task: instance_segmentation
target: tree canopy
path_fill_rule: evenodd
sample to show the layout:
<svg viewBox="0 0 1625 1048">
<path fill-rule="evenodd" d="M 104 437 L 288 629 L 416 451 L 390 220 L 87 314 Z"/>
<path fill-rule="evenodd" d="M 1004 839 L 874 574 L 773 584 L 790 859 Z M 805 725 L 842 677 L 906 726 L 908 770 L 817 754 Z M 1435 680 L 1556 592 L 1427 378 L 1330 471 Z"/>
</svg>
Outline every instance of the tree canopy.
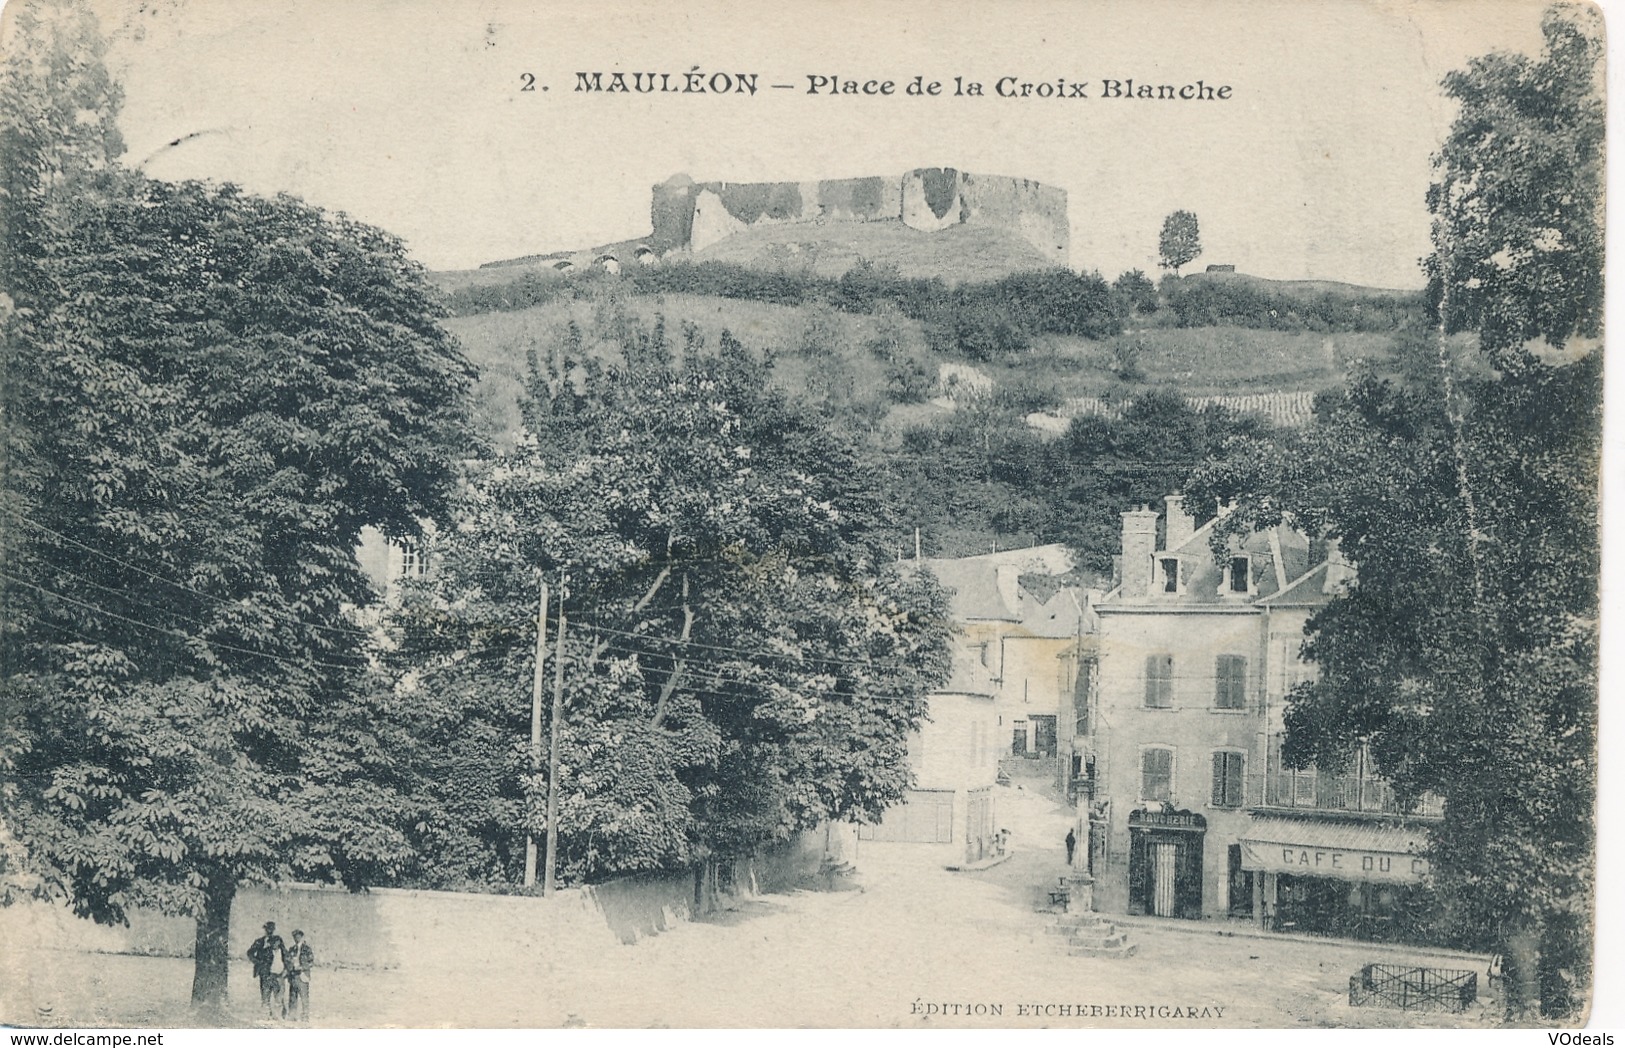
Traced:
<svg viewBox="0 0 1625 1048">
<path fill-rule="evenodd" d="M 1445 94 L 1460 104 L 1459 114 L 1434 161 L 1435 181 L 1427 194 L 1435 247 L 1424 263 L 1447 330 L 1477 330 L 1487 350 L 1496 351 L 1542 337 L 1558 345 L 1574 334 L 1597 336 L 1602 320 L 1604 102 L 1601 94 L 1602 42 L 1595 8 L 1563 5 L 1549 9 L 1541 22 L 1545 48 L 1539 58 L 1510 53 L 1491 53 L 1444 77 Z"/>
<path fill-rule="evenodd" d="M 1320 666 L 1320 680 L 1297 687 L 1288 700 L 1286 762 L 1337 767 L 1364 743 L 1403 796 L 1434 790 L 1447 800 L 1431 849 L 1435 879 L 1457 937 L 1507 955 L 1510 1012 L 1541 1006 L 1548 1016 L 1569 1014 L 1574 987 L 1587 981 L 1594 882 L 1601 405 L 1601 354 L 1556 365 L 1523 348 L 1537 335 L 1556 345 L 1595 331 L 1600 258 L 1596 44 L 1580 13 L 1555 8 L 1544 21 L 1548 50 L 1541 60 L 1493 54 L 1446 78 L 1446 91 L 1463 102 L 1428 197 L 1437 217 L 1428 269 L 1441 282 L 1442 327 L 1475 330 L 1487 365 L 1463 369 L 1433 331 L 1433 374 L 1407 389 L 1364 376 L 1323 399 L 1317 423 L 1286 446 L 1240 445 L 1193 485 L 1204 498 L 1242 496 L 1216 536 L 1285 519 L 1338 540 L 1358 571 L 1358 584 L 1309 620 L 1305 653 Z"/>
<path fill-rule="evenodd" d="M 525 438 L 515 451 L 476 470 L 450 530 L 437 543 L 434 575 L 407 592 L 392 619 L 402 701 L 424 728 L 424 779 L 435 782 L 423 847 L 439 883 L 511 883 L 526 831 L 541 838 L 546 791 L 558 791 L 560 872 L 569 881 L 696 864 L 714 855 L 736 855 L 827 819 L 874 820 L 909 784 L 905 737 L 926 712 L 926 694 L 946 677 L 948 628 L 943 597 L 929 580 L 901 570 L 877 541 L 887 512 L 870 471 L 821 416 L 791 402 L 767 383 L 766 369 L 727 335 L 714 352 L 687 330 L 679 362 L 662 328 L 622 327 L 618 360 L 606 362 L 585 351 L 575 329 L 531 362 Z M 565 589 L 566 635 L 560 781 L 549 784 L 527 753 L 538 577 Z"/>
<path fill-rule="evenodd" d="M 1161 230 L 1159 241 L 1160 264 L 1162 268 L 1171 270 L 1177 275 L 1180 268 L 1192 261 L 1202 253 L 1198 219 L 1194 213 L 1186 210 L 1176 210 L 1166 217 Z"/>
<path fill-rule="evenodd" d="M 112 922 L 138 904 L 199 918 L 194 1001 L 224 1000 L 226 916 L 239 881 L 300 876 L 362 884 L 395 874 L 412 856 L 391 723 L 366 679 L 368 637 L 348 610 L 374 598 L 354 554 L 364 525 L 405 536 L 446 511 L 448 493 L 471 440 L 466 406 L 473 372 L 439 323 L 425 275 L 391 235 L 287 197 L 259 198 L 229 186 L 151 181 L 116 165 L 115 89 L 104 79 L 93 22 L 61 18 L 32 25 L 4 70 L 5 97 L 30 100 L 0 117 L 7 141 L 29 146 L 5 155 L 8 246 L 3 382 L 5 393 L 0 742 L 8 826 L 21 847 L 4 858 L 7 884 L 71 901 L 78 914 Z M 89 105 L 96 119 L 28 121 Z"/>
</svg>

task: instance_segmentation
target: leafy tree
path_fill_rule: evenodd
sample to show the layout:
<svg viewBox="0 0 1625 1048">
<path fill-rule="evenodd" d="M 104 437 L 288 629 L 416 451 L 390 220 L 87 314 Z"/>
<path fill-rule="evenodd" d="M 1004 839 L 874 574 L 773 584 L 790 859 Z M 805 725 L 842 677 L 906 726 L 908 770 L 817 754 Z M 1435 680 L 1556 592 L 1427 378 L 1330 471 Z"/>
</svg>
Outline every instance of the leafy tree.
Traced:
<svg viewBox="0 0 1625 1048">
<path fill-rule="evenodd" d="M 1444 92 L 1462 108 L 1434 162 L 1436 180 L 1427 195 L 1435 247 L 1424 265 L 1448 330 L 1478 330 L 1487 350 L 1498 351 L 1541 336 L 1558 343 L 1574 333 L 1598 335 L 1603 310 L 1603 231 L 1601 226 L 1604 113 L 1599 16 L 1594 8 L 1567 5 L 1550 8 L 1542 20 L 1544 50 L 1539 58 L 1501 52 L 1483 56 L 1444 77 Z"/>
<path fill-rule="evenodd" d="M 1359 584 L 1310 620 L 1304 653 L 1320 666 L 1320 680 L 1297 688 L 1288 700 L 1285 761 L 1336 770 L 1364 743 L 1402 796 L 1432 791 L 1447 798 L 1445 818 L 1434 834 L 1433 869 L 1453 935 L 1465 945 L 1502 951 L 1525 978 L 1521 1002 L 1534 1000 L 1536 971 L 1545 972 L 1547 1006 L 1560 1014 L 1557 970 L 1584 973 L 1591 890 L 1595 775 L 1597 552 L 1596 468 L 1600 428 L 1600 359 L 1596 353 L 1565 368 L 1539 366 L 1461 386 L 1472 407 L 1459 429 L 1434 392 L 1401 389 L 1367 376 L 1324 401 L 1319 423 L 1282 448 L 1246 444 L 1192 485 L 1199 498 L 1242 496 L 1216 538 L 1288 518 L 1312 533 L 1329 532 L 1358 570 Z"/>
<path fill-rule="evenodd" d="M 31 114 L 118 96 L 97 71 L 91 22 L 55 22 L 82 35 L 75 41 L 40 27 L 9 60 L 6 97 L 45 100 L 4 114 L 7 139 L 32 145 L 5 157 L 7 185 L 29 188 L 6 199 L 11 260 L 5 337 L 6 419 L 0 653 L 0 762 L 8 827 L 22 847 L 1 860 L 6 891 L 69 899 L 79 915 L 116 923 L 134 905 L 198 918 L 193 1002 L 218 1006 L 226 997 L 228 913 L 239 882 L 294 877 L 330 878 L 354 886 L 391 876 L 412 858 L 404 828 L 411 822 L 387 694 L 367 685 L 367 637 L 346 610 L 372 598 L 353 554 L 363 525 L 410 535 L 424 518 L 443 516 L 457 461 L 466 452 L 469 367 L 440 327 L 423 273 L 388 234 L 287 198 L 259 199 L 231 187 L 150 182 L 110 164 L 110 134 L 75 143 L 65 127 L 19 128 Z M 77 128 L 112 127 L 110 113 L 69 121 Z M 53 175 L 35 178 L 48 155 Z"/>
<path fill-rule="evenodd" d="M 82 4 L 53 0 L 15 9 L 14 45 L 0 74 L 0 154 L 5 160 L 0 173 L 0 281 L 18 309 L 29 307 L 25 297 L 32 282 L 25 276 L 52 216 L 53 203 L 103 191 L 124 146 L 116 122 L 123 95 L 103 64 L 105 45 L 94 15 Z"/>
<path fill-rule="evenodd" d="M 1219 407 L 1192 409 L 1179 394 L 1154 390 L 1138 397 L 1125 408 L 1119 420 L 1084 414 L 1074 418 L 1065 437 L 1051 445 L 1047 488 L 1052 494 L 1058 534 L 1077 551 L 1079 568 L 1109 574 L 1112 556 L 1120 549 L 1121 512 L 1141 504 L 1158 504 L 1166 494 L 1182 490 L 1187 477 L 1200 465 L 1223 454 L 1231 441 L 1249 439 L 1268 446 L 1272 431 L 1267 421 L 1257 416 L 1238 417 Z M 1195 502 L 1190 503 L 1193 512 L 1201 512 Z"/>
<path fill-rule="evenodd" d="M 766 369 L 728 336 L 714 354 L 691 338 L 679 363 L 660 328 L 629 332 L 613 367 L 582 354 L 577 330 L 532 362 L 525 443 L 477 473 L 439 552 L 441 567 L 390 620 L 400 639 L 401 696 L 428 730 L 425 778 L 447 784 L 433 793 L 426 846 L 444 877 L 499 885 L 516 877 L 518 841 L 546 830 L 539 817 L 549 788 L 559 791 L 561 872 L 570 881 L 701 864 L 718 855 L 737 855 L 825 819 L 875 819 L 908 785 L 905 736 L 925 712 L 925 695 L 946 673 L 946 631 L 941 594 L 925 580 L 898 573 L 875 541 L 887 522 L 870 471 L 822 419 L 771 388 Z M 558 784 L 548 783 L 526 748 L 538 574 L 566 588 L 565 708 Z"/>
<path fill-rule="evenodd" d="M 1202 252 L 1197 216 L 1192 211 L 1178 210 L 1171 213 L 1165 218 L 1159 238 L 1160 267 L 1173 271 L 1177 277 L 1180 268 L 1197 258 Z"/>
<path fill-rule="evenodd" d="M 1322 405 L 1321 421 L 1283 452 L 1246 447 L 1201 478 L 1200 492 L 1246 495 L 1229 528 L 1251 527 L 1287 517 L 1337 538 L 1358 569 L 1358 585 L 1310 620 L 1305 652 L 1320 664 L 1321 679 L 1294 691 L 1288 707 L 1286 761 L 1337 767 L 1364 741 L 1402 795 L 1434 790 L 1446 798 L 1445 817 L 1432 842 L 1433 869 L 1458 937 L 1500 950 L 1507 958 L 1509 1013 L 1569 1014 L 1575 986 L 1587 982 L 1594 879 L 1598 583 L 1598 462 L 1601 446 L 1601 353 L 1557 367 L 1522 349 L 1536 335 L 1558 346 L 1595 329 L 1600 283 L 1597 44 L 1582 12 L 1559 8 L 1547 13 L 1542 60 L 1493 54 L 1446 78 L 1446 91 L 1463 102 L 1428 197 L 1437 217 L 1428 269 L 1442 285 L 1442 326 L 1473 329 L 1494 374 L 1469 377 L 1450 357 L 1439 330 L 1434 332 L 1435 383 L 1407 391 L 1364 377 Z"/>
<path fill-rule="evenodd" d="M 1123 272 L 1112 284 L 1112 289 L 1127 311 L 1139 314 L 1147 314 L 1155 312 L 1158 307 L 1158 302 L 1156 286 L 1144 272 L 1138 269 Z"/>
</svg>

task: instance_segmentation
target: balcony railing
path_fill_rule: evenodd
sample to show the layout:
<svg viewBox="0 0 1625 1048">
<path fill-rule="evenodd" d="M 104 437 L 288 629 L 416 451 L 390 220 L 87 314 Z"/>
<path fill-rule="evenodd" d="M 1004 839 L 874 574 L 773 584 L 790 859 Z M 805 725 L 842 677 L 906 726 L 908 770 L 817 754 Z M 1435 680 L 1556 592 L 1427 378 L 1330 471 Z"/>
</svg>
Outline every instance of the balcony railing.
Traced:
<svg viewBox="0 0 1625 1048">
<path fill-rule="evenodd" d="M 1392 787 L 1381 778 L 1353 775 L 1327 775 L 1312 771 L 1287 770 L 1273 771 L 1263 778 L 1262 789 L 1250 783 L 1249 795 L 1255 797 L 1262 793 L 1262 807 L 1432 818 L 1443 816 L 1443 799 L 1435 794 L 1424 794 L 1413 809 L 1407 810 L 1400 805 Z"/>
</svg>

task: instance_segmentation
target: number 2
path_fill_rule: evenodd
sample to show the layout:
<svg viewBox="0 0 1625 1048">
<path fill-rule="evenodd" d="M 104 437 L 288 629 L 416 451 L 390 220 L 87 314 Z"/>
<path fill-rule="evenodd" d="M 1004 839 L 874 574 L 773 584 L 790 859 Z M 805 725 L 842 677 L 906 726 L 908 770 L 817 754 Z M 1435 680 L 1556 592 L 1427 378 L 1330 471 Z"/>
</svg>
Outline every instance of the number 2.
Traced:
<svg viewBox="0 0 1625 1048">
<path fill-rule="evenodd" d="M 535 91 L 535 78 L 534 74 L 528 73 L 524 73 L 520 75 L 524 85 L 520 91 Z"/>
</svg>

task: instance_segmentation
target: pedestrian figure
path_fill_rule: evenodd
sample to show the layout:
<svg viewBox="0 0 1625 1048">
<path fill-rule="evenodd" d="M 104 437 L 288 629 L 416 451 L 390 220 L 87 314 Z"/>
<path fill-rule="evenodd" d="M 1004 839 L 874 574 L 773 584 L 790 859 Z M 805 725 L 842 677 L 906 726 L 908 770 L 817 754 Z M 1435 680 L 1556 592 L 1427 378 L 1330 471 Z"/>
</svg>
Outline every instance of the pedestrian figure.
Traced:
<svg viewBox="0 0 1625 1048">
<path fill-rule="evenodd" d="M 286 946 L 284 940 L 276 934 L 275 922 L 265 922 L 264 934 L 252 944 L 247 952 L 247 957 L 253 964 L 254 975 L 259 981 L 262 1003 L 269 1018 L 285 1018 L 284 980 L 286 969 Z"/>
<path fill-rule="evenodd" d="M 292 942 L 287 949 L 287 973 L 288 987 L 287 1012 L 290 1017 L 302 1022 L 308 1022 L 310 1009 L 309 989 L 310 972 L 314 962 L 313 951 L 302 930 L 296 929 L 292 934 Z"/>
<path fill-rule="evenodd" d="M 1077 838 L 1073 829 L 1069 828 L 1065 837 L 1064 841 L 1066 852 L 1066 861 L 1069 866 L 1073 864 L 1074 855 L 1077 842 Z"/>
</svg>

